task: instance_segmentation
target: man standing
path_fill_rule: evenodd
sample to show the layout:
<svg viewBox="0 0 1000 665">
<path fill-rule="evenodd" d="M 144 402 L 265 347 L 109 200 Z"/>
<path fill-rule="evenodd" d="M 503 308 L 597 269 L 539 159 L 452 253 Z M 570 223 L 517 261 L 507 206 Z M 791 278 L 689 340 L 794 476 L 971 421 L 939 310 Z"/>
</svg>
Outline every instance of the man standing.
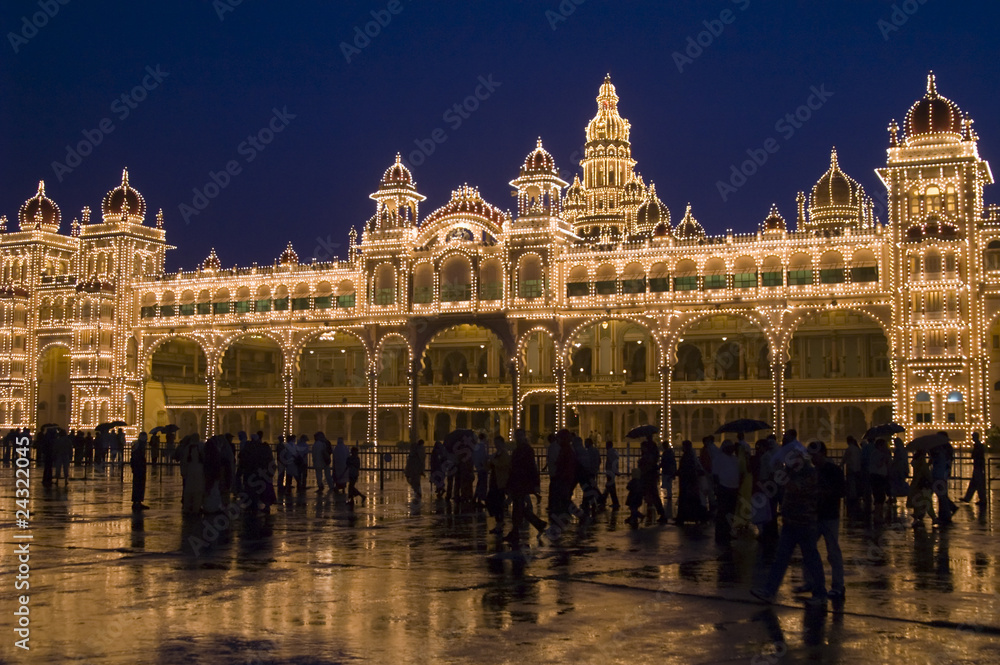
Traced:
<svg viewBox="0 0 1000 665">
<path fill-rule="evenodd" d="M 818 520 L 818 536 L 824 540 L 827 552 L 827 558 L 831 568 L 831 584 L 829 597 L 842 599 L 845 595 L 843 558 L 838 539 L 839 529 L 840 506 L 845 494 L 845 479 L 841 468 L 827 458 L 827 448 L 822 441 L 815 441 L 809 444 L 812 461 L 817 470 L 818 496 L 817 516 Z M 808 586 L 812 581 L 807 581 Z"/>
<path fill-rule="evenodd" d="M 961 501 L 967 503 L 971 502 L 973 495 L 978 494 L 977 505 L 985 505 L 987 493 L 986 490 L 986 467 L 985 448 L 981 441 L 979 432 L 973 432 L 972 437 L 974 444 L 972 450 L 973 469 L 971 479 L 967 491 Z"/>
<path fill-rule="evenodd" d="M 420 501 L 422 497 L 421 484 L 421 480 L 425 473 L 425 462 L 426 456 L 424 439 L 420 439 L 412 444 L 407 459 L 405 470 L 405 475 L 413 491 L 416 500 Z"/>
<path fill-rule="evenodd" d="M 785 468 L 788 478 L 781 507 L 783 521 L 774 560 L 772 564 L 764 587 L 751 589 L 751 594 L 767 603 L 772 603 L 784 577 L 796 546 L 801 549 L 804 568 L 811 585 L 812 597 L 809 604 L 825 604 L 827 598 L 823 566 L 816 546 L 818 538 L 818 487 L 816 470 L 809 461 L 807 451 L 800 444 L 785 455 Z"/>
<path fill-rule="evenodd" d="M 140 432 L 137 440 L 133 443 L 131 452 L 130 465 L 133 477 L 132 482 L 132 511 L 139 511 L 150 508 L 143 503 L 145 491 L 147 474 L 146 455 L 146 446 L 147 436 L 146 432 Z"/>
<path fill-rule="evenodd" d="M 740 482 L 739 461 L 735 454 L 735 444 L 727 438 L 713 458 L 712 463 L 713 470 L 716 480 L 717 510 L 715 528 L 715 537 L 717 543 L 728 543 L 732 537 L 732 525 L 734 521 L 737 507 Z"/>
<path fill-rule="evenodd" d="M 324 488 L 324 476 L 329 482 L 330 478 L 330 463 L 332 456 L 332 446 L 326 438 L 323 432 L 316 432 L 314 436 L 314 442 L 312 448 L 312 458 L 315 475 L 317 483 L 317 492 L 323 492 Z"/>
<path fill-rule="evenodd" d="M 606 448 L 605 467 L 604 471 L 606 479 L 605 488 L 601 498 L 601 505 L 604 506 L 609 496 L 612 502 L 611 506 L 613 510 L 619 510 L 620 504 L 616 489 L 616 481 L 619 471 L 619 453 L 614 449 L 612 440 L 606 441 Z"/>
</svg>

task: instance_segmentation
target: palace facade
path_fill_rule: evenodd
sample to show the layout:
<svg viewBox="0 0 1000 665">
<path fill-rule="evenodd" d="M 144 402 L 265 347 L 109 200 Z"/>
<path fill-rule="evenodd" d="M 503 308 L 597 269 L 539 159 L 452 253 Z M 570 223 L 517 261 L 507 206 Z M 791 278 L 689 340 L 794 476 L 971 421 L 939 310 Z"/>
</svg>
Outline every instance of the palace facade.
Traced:
<svg viewBox="0 0 1000 665">
<path fill-rule="evenodd" d="M 262 429 L 267 434 L 324 432 L 359 442 L 432 439 L 460 425 L 503 433 L 522 426 L 537 436 L 564 426 L 618 440 L 635 424 L 658 423 L 673 440 L 700 437 L 732 417 L 754 417 L 837 444 L 873 424 L 896 420 L 912 434 L 943 428 L 960 442 L 1000 421 L 1000 208 L 983 204 L 983 186 L 994 182 L 969 117 L 939 92 L 931 74 L 925 95 L 910 107 L 902 127 L 890 124 L 887 161 L 877 172 L 886 189 L 885 222 L 876 217 L 872 198 L 842 170 L 836 152 L 808 195 L 799 192 L 790 225 L 774 205 L 754 233 L 708 236 L 689 206 L 678 221 L 635 169 L 629 135 L 610 77 L 600 86 L 597 113 L 587 127 L 581 177 L 566 183 L 540 140 L 510 183 L 517 197 L 516 215 L 494 207 L 469 185 L 457 188 L 446 205 L 422 217 L 423 196 L 398 156 L 371 195 L 375 213 L 351 239 L 344 260 L 302 263 L 290 244 L 272 265 L 225 268 L 214 251 L 196 270 L 168 274 L 162 211 L 149 221 L 145 201 L 124 172 L 122 183 L 104 197 L 99 220 L 86 208 L 67 226 L 43 187 L 19 209 L 16 230 L 0 218 L 0 427 L 35 426 L 52 421 L 77 429 L 120 418 L 135 431 L 175 422 L 183 434 Z"/>
</svg>

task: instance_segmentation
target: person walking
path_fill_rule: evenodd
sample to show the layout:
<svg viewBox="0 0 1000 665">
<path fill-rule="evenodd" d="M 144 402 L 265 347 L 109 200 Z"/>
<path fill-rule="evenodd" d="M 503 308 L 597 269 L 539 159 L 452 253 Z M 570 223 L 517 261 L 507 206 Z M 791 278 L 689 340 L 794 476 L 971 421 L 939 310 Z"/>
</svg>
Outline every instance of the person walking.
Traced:
<svg viewBox="0 0 1000 665">
<path fill-rule="evenodd" d="M 205 487 L 204 460 L 204 447 L 197 433 L 186 436 L 177 450 L 183 482 L 183 514 L 188 516 L 200 513 L 204 501 Z"/>
<path fill-rule="evenodd" d="M 72 459 L 73 447 L 73 439 L 70 433 L 60 431 L 56 437 L 54 443 L 53 448 L 55 471 L 54 477 L 57 485 L 60 477 L 64 479 L 65 484 L 68 485 L 70 464 Z"/>
<path fill-rule="evenodd" d="M 423 438 L 411 444 L 410 450 L 407 459 L 404 473 L 414 493 L 415 500 L 419 502 L 422 498 L 421 480 L 425 473 L 425 465 L 426 457 L 425 444 Z"/>
<path fill-rule="evenodd" d="M 731 440 L 725 439 L 712 461 L 712 466 L 716 481 L 717 509 L 715 523 L 715 538 L 717 543 L 728 543 L 732 537 L 740 486 L 739 461 L 735 453 L 735 445 Z"/>
<path fill-rule="evenodd" d="M 909 488 L 907 482 L 909 475 L 910 467 L 907 453 L 902 440 L 894 437 L 893 441 L 892 460 L 890 464 L 889 475 L 889 495 L 892 501 L 892 509 L 895 514 L 896 508 L 896 499 L 900 497 L 907 497 Z"/>
<path fill-rule="evenodd" d="M 845 506 L 848 517 L 857 518 L 861 511 L 861 450 L 855 437 L 847 435 L 847 447 L 843 455 L 841 465 L 845 474 L 846 488 L 846 499 Z"/>
<path fill-rule="evenodd" d="M 133 442 L 129 464 L 132 472 L 132 491 L 131 495 L 133 512 L 150 508 L 143 503 L 145 494 L 147 474 L 146 449 L 147 436 L 146 432 L 140 432 L 136 441 Z"/>
<path fill-rule="evenodd" d="M 704 473 L 697 455 L 690 440 L 683 440 L 682 445 L 682 453 L 678 468 L 678 509 L 674 524 L 680 525 L 689 522 L 701 523 L 707 520 L 708 514 L 702 499 L 702 479 Z"/>
<path fill-rule="evenodd" d="M 540 498 L 540 477 L 533 450 L 528 443 L 526 435 L 522 428 L 515 431 L 515 448 L 511 456 L 511 468 L 508 487 L 512 502 L 512 529 L 503 539 L 515 547 L 520 544 L 520 535 L 525 519 L 542 534 L 548 523 L 536 516 L 531 507 L 530 498 L 533 494 Z M 569 447 L 568 437 L 565 446 Z"/>
<path fill-rule="evenodd" d="M 301 434 L 296 442 L 294 450 L 296 469 L 296 489 L 301 492 L 307 488 L 308 468 L 308 461 L 310 448 L 307 435 Z"/>
<path fill-rule="evenodd" d="M 324 490 L 324 478 L 332 488 L 330 468 L 330 464 L 332 460 L 332 446 L 325 436 L 323 432 L 315 432 L 313 445 L 311 450 L 313 464 L 317 485 L 317 492 L 322 493 Z"/>
<path fill-rule="evenodd" d="M 973 468 L 971 478 L 966 492 L 961 501 L 967 503 L 971 502 L 974 495 L 978 496 L 977 505 L 985 505 L 987 501 L 986 470 L 986 466 L 985 447 L 980 439 L 980 433 L 977 431 L 972 433 L 973 445 L 971 455 L 972 456 Z"/>
<path fill-rule="evenodd" d="M 617 494 L 616 483 L 617 477 L 619 473 L 619 463 L 620 457 L 611 440 L 606 441 L 606 449 L 604 473 L 605 473 L 605 488 L 600 501 L 602 507 L 606 504 L 607 498 L 611 498 L 611 507 L 614 512 L 620 509 L 620 502 Z"/>
<path fill-rule="evenodd" d="M 486 506 L 488 513 L 496 522 L 495 527 L 489 532 L 498 535 L 503 535 L 507 500 L 507 491 L 511 470 L 511 457 L 504 439 L 500 435 L 494 438 L 495 452 L 488 461 L 489 483 L 486 500 Z"/>
<path fill-rule="evenodd" d="M 641 480 L 645 503 L 657 512 L 659 523 L 664 523 L 668 521 L 659 491 L 660 464 L 658 447 L 649 435 L 641 444 L 638 466 L 641 476 Z"/>
<path fill-rule="evenodd" d="M 785 469 L 788 478 L 781 507 L 783 521 L 774 559 L 769 571 L 765 585 L 751 590 L 751 594 L 766 603 L 773 602 L 786 572 L 796 546 L 801 550 L 804 568 L 807 572 L 812 594 L 810 604 L 825 604 L 827 597 L 823 566 L 816 546 L 818 538 L 818 503 L 819 495 L 816 469 L 809 460 L 807 451 L 799 443 L 797 448 L 785 454 Z"/>
<path fill-rule="evenodd" d="M 474 498 L 477 509 L 484 508 L 486 497 L 488 490 L 488 469 L 489 453 L 484 433 L 480 433 L 471 451 L 471 459 L 476 480 L 476 484 L 474 492 Z"/>
<path fill-rule="evenodd" d="M 842 469 L 827 458 L 827 447 L 823 441 L 815 441 L 808 444 L 812 461 L 817 471 L 818 498 L 817 511 L 818 537 L 822 538 L 825 544 L 828 562 L 831 568 L 831 583 L 828 595 L 832 598 L 840 599 L 845 597 L 844 568 L 843 556 L 839 543 L 840 505 L 846 494 L 846 484 Z M 799 591 L 812 591 L 812 581 L 806 578 L 807 582 Z"/>
<path fill-rule="evenodd" d="M 670 510 L 672 511 L 673 490 L 673 485 L 677 472 L 677 461 L 675 453 L 672 447 L 664 441 L 660 464 L 661 489 L 665 490 L 666 500 L 666 505 L 671 506 Z"/>
<path fill-rule="evenodd" d="M 445 466 L 446 452 L 442 441 L 436 440 L 433 446 L 430 457 L 430 482 L 435 493 L 435 497 L 440 500 L 445 494 L 446 471 Z"/>
<path fill-rule="evenodd" d="M 357 446 L 352 446 L 348 457 L 346 461 L 348 484 L 348 489 L 347 500 L 353 506 L 353 500 L 356 496 L 361 498 L 363 505 L 366 501 L 366 497 L 358 490 L 356 486 L 360 476 L 360 472 L 361 462 L 359 454 L 359 450 Z"/>
<path fill-rule="evenodd" d="M 934 492 L 938 499 L 937 520 L 938 525 L 945 525 L 951 523 L 953 514 L 957 509 L 957 505 L 949 498 L 948 487 L 951 477 L 951 466 L 954 450 L 948 439 L 947 433 L 942 431 L 937 434 L 945 440 L 945 444 L 938 446 L 931 451 L 931 469 Z"/>
</svg>

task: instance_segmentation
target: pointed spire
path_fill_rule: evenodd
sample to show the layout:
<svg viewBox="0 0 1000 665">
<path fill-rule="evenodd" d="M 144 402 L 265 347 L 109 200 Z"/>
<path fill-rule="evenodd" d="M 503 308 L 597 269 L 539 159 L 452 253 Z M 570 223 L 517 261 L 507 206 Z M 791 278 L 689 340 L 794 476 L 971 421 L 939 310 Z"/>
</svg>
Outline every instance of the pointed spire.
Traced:
<svg viewBox="0 0 1000 665">
<path fill-rule="evenodd" d="M 831 151 L 831 168 L 836 169 L 834 170 L 839 170 L 839 166 L 837 152 L 835 145 Z"/>
<path fill-rule="evenodd" d="M 40 180 L 39 182 L 37 194 L 40 198 L 45 196 L 45 185 L 44 180 Z"/>
<path fill-rule="evenodd" d="M 221 261 L 217 255 L 214 246 L 210 252 L 209 256 L 204 261 L 202 265 L 202 270 L 213 272 L 219 270 L 221 267 Z"/>
<path fill-rule="evenodd" d="M 0 232 L 6 232 L 7 228 L 8 219 L 6 215 L 2 215 L 0 218 Z"/>
<path fill-rule="evenodd" d="M 927 82 L 927 95 L 931 97 L 935 97 L 939 95 L 938 94 L 936 88 L 936 78 L 932 70 L 928 73 Z"/>
<path fill-rule="evenodd" d="M 898 135 L 899 131 L 899 127 L 895 119 L 893 119 L 888 127 L 888 130 L 890 134 L 890 145 L 894 147 L 899 145 Z"/>
<path fill-rule="evenodd" d="M 123 189 L 127 189 L 129 187 L 128 174 L 128 170 L 126 166 L 123 169 L 122 181 L 122 185 Z"/>
<path fill-rule="evenodd" d="M 84 225 L 88 225 L 90 222 L 91 209 L 87 206 L 83 206 L 85 207 L 81 210 L 82 222 Z"/>
<path fill-rule="evenodd" d="M 74 218 L 71 225 L 71 237 L 79 237 L 80 233 L 80 223 L 78 219 Z"/>
<path fill-rule="evenodd" d="M 164 215 L 162 207 L 158 212 L 156 216 L 156 228 L 163 229 Z"/>
</svg>

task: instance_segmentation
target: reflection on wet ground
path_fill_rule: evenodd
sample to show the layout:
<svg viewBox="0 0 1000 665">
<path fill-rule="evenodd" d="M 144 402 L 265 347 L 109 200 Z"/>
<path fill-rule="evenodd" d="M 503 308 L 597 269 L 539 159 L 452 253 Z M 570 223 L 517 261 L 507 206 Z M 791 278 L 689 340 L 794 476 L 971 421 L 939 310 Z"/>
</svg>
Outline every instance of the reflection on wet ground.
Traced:
<svg viewBox="0 0 1000 665">
<path fill-rule="evenodd" d="M 282 500 L 267 521 L 239 516 L 181 521 L 178 472 L 151 470 L 145 515 L 131 514 L 128 478 L 73 480 L 68 489 L 32 487 L 31 653 L 16 653 L 8 636 L 2 662 L 149 664 L 378 663 L 714 663 L 719 662 L 1000 663 L 1000 575 L 995 520 L 988 510 L 964 504 L 949 529 L 913 528 L 905 518 L 875 528 L 846 523 L 841 540 L 847 564 L 847 601 L 839 606 L 807 611 L 791 590 L 802 581 L 798 569 L 791 569 L 776 605 L 767 609 L 747 593 L 765 572 L 761 551 L 754 540 L 738 540 L 725 549 L 714 544 L 712 527 L 645 525 L 633 531 L 618 513 L 601 513 L 592 525 L 571 524 L 557 539 L 531 540 L 525 557 L 511 556 L 480 513 L 455 513 L 439 502 L 412 503 L 402 478 L 389 478 L 380 492 L 375 476 L 361 484 L 371 501 L 355 507 L 311 490 Z M 13 471 L 1 469 L 6 534 L 13 534 Z M 8 536 L 0 561 L 11 571 L 13 546 Z M 13 600 L 2 610 L 9 635 Z"/>
</svg>

